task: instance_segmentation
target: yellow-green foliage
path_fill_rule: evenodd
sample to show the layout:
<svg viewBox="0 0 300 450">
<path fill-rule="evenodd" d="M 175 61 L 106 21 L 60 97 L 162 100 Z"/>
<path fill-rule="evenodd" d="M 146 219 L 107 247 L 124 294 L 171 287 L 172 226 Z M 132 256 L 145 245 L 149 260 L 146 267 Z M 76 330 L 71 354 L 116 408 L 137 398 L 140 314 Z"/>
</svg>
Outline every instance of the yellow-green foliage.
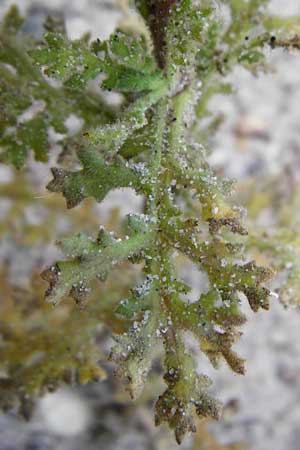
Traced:
<svg viewBox="0 0 300 450">
<path fill-rule="evenodd" d="M 21 403 L 20 409 L 26 415 L 30 413 L 26 408 L 32 403 L 32 398 L 45 392 L 55 390 L 61 381 L 69 383 L 75 382 L 77 376 L 82 383 L 95 379 L 103 379 L 104 373 L 97 363 L 101 355 L 94 342 L 97 319 L 85 312 L 81 312 L 69 306 L 55 310 L 44 303 L 42 294 L 44 286 L 39 277 L 34 278 L 28 289 L 13 288 L 9 285 L 4 271 L 1 275 L 1 345 L 0 356 L 2 373 L 0 386 L 1 392 L 1 406 L 4 410 L 16 405 L 16 396 Z"/>
<path fill-rule="evenodd" d="M 291 186 L 287 183 L 280 183 L 277 177 L 272 177 L 257 185 L 257 189 L 254 190 L 248 183 L 246 187 L 248 193 L 243 200 L 248 204 L 249 218 L 249 224 L 251 228 L 251 237 L 248 244 L 250 250 L 256 258 L 271 266 L 276 273 L 281 276 L 281 281 L 278 290 L 279 299 L 285 306 L 300 305 L 300 225 L 299 216 L 297 212 L 300 206 L 300 197 L 297 187 L 293 185 L 293 178 L 290 174 Z M 273 224 L 267 229 L 257 224 L 257 220 L 261 211 L 268 209 L 272 212 Z"/>
<path fill-rule="evenodd" d="M 54 178 L 48 185 L 49 191 L 62 193 L 70 209 L 90 196 L 100 203 L 111 190 L 127 186 L 145 198 L 143 214 L 130 214 L 125 222 L 126 231 L 118 237 L 101 228 L 97 236 L 91 238 L 82 233 L 62 239 L 59 244 L 66 257 L 44 271 L 42 277 L 49 282 L 46 299 L 54 304 L 71 295 L 80 305 L 89 294 L 95 279 L 104 282 L 113 268 L 121 264 L 140 263 L 142 268 L 141 283 L 119 304 L 114 317 L 124 317 L 128 324 L 127 332 L 119 330 L 110 358 L 118 364 L 117 374 L 126 380 L 128 390 L 135 399 L 143 389 L 159 342 L 163 345 L 166 390 L 159 397 L 155 406 L 156 425 L 166 421 L 175 432 L 176 440 L 180 444 L 186 432 L 196 430 L 195 419 L 206 417 L 219 418 L 221 410 L 219 402 L 208 393 L 210 380 L 196 371 L 195 361 L 186 349 L 184 336 L 191 331 L 199 342 L 199 347 L 216 368 L 222 359 L 238 374 L 244 374 L 244 361 L 231 349 L 240 334 L 239 328 L 246 320 L 240 310 L 241 300 L 246 297 L 253 311 L 269 308 L 269 291 L 264 285 L 272 276 L 272 270 L 257 265 L 244 250 L 253 242 L 241 220 L 241 210 L 229 200 L 231 183 L 218 177 L 208 165 L 201 141 L 201 119 L 208 115 L 208 101 L 216 93 L 229 93 L 232 89 L 222 80 L 237 64 L 256 72 L 265 65 L 264 46 L 299 47 L 299 37 L 283 30 L 292 23 L 267 16 L 264 0 L 223 0 L 230 13 L 230 24 L 225 24 L 214 0 L 137 0 L 136 5 L 145 22 L 150 40 L 133 30 L 118 30 L 105 42 L 90 42 L 87 36 L 70 42 L 62 26 L 48 20 L 46 33 L 42 42 L 23 38 L 18 12 L 14 7 L 3 21 L 0 40 L 1 108 L 0 127 L 1 160 L 22 167 L 30 149 L 38 160 L 47 160 L 47 131 L 50 125 L 63 135 L 61 142 L 67 148 L 52 171 Z M 80 348 L 89 332 L 88 319 L 94 326 L 96 317 L 80 319 L 77 311 L 70 315 L 53 337 L 53 353 L 58 352 L 57 362 L 50 369 L 42 358 L 38 362 L 48 375 L 36 383 L 41 390 L 52 371 L 54 379 L 63 377 L 60 366 L 75 365 L 79 372 L 88 370 L 89 346 L 84 352 L 80 365 L 58 345 L 60 332 Z M 178 252 L 188 257 L 209 279 L 209 289 L 193 303 L 185 300 L 190 288 L 182 282 L 176 269 L 176 256 Z M 90 94 L 88 82 L 96 78 L 102 74 L 101 89 L 122 94 L 122 103 L 118 111 L 109 107 L 102 94 Z M 66 134 L 65 119 L 72 113 L 83 119 L 83 127 L 73 139 Z M 63 308 L 50 313 L 50 326 L 56 326 Z M 191 214 L 191 199 L 199 204 L 200 214 Z M 32 108 L 41 101 L 40 109 L 28 116 L 28 109 Z M 99 301 L 99 305 L 112 288 L 109 283 Z M 35 339 L 44 348 L 43 331 Z M 278 39 L 273 34 L 279 23 L 282 30 Z M 80 327 L 73 342 L 76 320 L 80 321 Z M 23 341 L 28 330 L 21 328 Z M 12 370 L 12 384 L 18 379 Z M 115 305 L 113 300 L 109 308 L 112 314 Z M 67 154 L 72 161 L 63 162 Z M 261 32 L 250 33 L 254 27 Z M 27 370 L 21 361 L 21 371 Z"/>
<path fill-rule="evenodd" d="M 0 298 L 0 370 L 1 374 L 0 389 L 0 407 L 5 410 L 17 407 L 22 415 L 29 419 L 36 398 L 46 392 L 55 390 L 63 384 L 84 384 L 88 382 L 103 379 L 106 375 L 98 361 L 105 357 L 96 341 L 100 324 L 105 323 L 117 332 L 123 331 L 126 327 L 126 320 L 121 320 L 115 317 L 114 310 L 121 296 L 127 292 L 133 275 L 128 266 L 124 267 L 122 272 L 115 273 L 101 289 L 94 289 L 94 294 L 85 308 L 79 308 L 72 301 L 65 302 L 63 306 L 55 309 L 44 301 L 45 284 L 39 275 L 41 268 L 38 262 L 34 264 L 32 276 L 20 286 L 20 280 L 14 278 L 12 263 L 15 256 L 12 250 L 11 258 L 0 266 L 0 283 L 1 287 Z M 0 239 L 14 242 L 20 250 L 27 251 L 34 245 L 45 248 L 54 235 L 59 236 L 58 223 L 63 216 L 70 230 L 75 231 L 86 226 L 87 214 L 91 217 L 89 224 L 90 229 L 96 228 L 96 216 L 93 205 L 89 202 L 68 215 L 64 214 L 64 206 L 61 200 L 50 195 L 43 195 L 37 199 L 32 185 L 26 176 L 15 173 L 11 181 L 0 184 L 1 199 L 10 202 L 10 207 L 0 222 Z M 44 216 L 38 225 L 30 222 L 31 208 L 41 208 Z M 116 219 L 112 216 L 107 226 L 112 226 Z"/>
</svg>

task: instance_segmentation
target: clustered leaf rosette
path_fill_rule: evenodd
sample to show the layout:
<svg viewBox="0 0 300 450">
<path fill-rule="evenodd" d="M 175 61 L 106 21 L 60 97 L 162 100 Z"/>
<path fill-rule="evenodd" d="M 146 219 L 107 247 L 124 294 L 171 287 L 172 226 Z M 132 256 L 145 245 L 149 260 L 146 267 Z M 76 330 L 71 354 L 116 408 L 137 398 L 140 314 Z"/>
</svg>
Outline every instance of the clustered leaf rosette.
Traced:
<svg viewBox="0 0 300 450">
<path fill-rule="evenodd" d="M 100 203 L 110 191 L 117 188 L 131 188 L 144 197 L 145 203 L 143 214 L 130 214 L 127 219 L 128 234 L 119 238 L 101 229 L 95 240 L 82 234 L 62 240 L 59 244 L 67 259 L 58 262 L 42 274 L 48 282 L 47 299 L 56 305 L 64 296 L 71 296 L 79 303 L 88 295 L 91 282 L 95 277 L 103 281 L 114 267 L 127 261 L 143 263 L 144 281 L 120 302 L 115 314 L 131 322 L 127 332 L 116 337 L 117 344 L 112 348 L 111 359 L 118 363 L 117 373 L 126 380 L 128 390 L 134 399 L 141 393 L 160 341 L 163 345 L 166 389 L 160 396 L 155 407 L 156 424 L 166 421 L 175 432 L 177 443 L 181 442 L 187 431 L 195 431 L 195 419 L 205 417 L 219 418 L 221 405 L 208 394 L 209 379 L 197 372 L 194 359 L 188 353 L 185 343 L 185 336 L 192 331 L 201 349 L 215 367 L 223 360 L 238 374 L 244 374 L 244 361 L 231 349 L 240 334 L 239 328 L 246 320 L 239 307 L 245 297 L 253 311 L 269 308 L 269 291 L 264 285 L 272 276 L 272 271 L 258 266 L 246 256 L 242 244 L 236 244 L 232 234 L 240 235 L 247 242 L 247 230 L 241 221 L 241 211 L 229 202 L 230 184 L 217 176 L 209 166 L 197 140 L 199 136 L 198 120 L 208 114 L 208 101 L 216 92 L 230 93 L 230 87 L 221 80 L 237 63 L 249 69 L 256 69 L 264 63 L 263 45 L 276 45 L 271 33 L 276 20 L 267 19 L 260 0 L 226 0 L 231 16 L 230 25 L 224 27 L 214 1 L 171 0 L 166 2 L 142 0 L 136 2 L 148 28 L 148 39 L 134 32 L 118 30 L 104 43 L 98 40 L 89 45 L 86 39 L 70 42 L 62 32 L 50 31 L 37 49 L 30 51 L 30 56 L 47 76 L 60 80 L 64 93 L 75 95 L 85 89 L 89 80 L 103 74 L 102 89 L 122 93 L 124 101 L 119 113 L 95 126 L 90 120 L 77 141 L 78 159 L 82 169 L 53 168 L 53 180 L 47 185 L 50 192 L 62 192 L 70 209 L 91 196 Z M 209 279 L 209 288 L 195 303 L 184 300 L 190 289 L 180 278 L 174 263 L 178 252 L 189 258 Z M 262 34 L 249 36 L 254 25 L 261 24 L 265 29 Z M 296 46 L 296 39 L 281 37 L 281 44 Z M 191 215 L 195 202 L 201 208 L 200 216 Z"/>
</svg>

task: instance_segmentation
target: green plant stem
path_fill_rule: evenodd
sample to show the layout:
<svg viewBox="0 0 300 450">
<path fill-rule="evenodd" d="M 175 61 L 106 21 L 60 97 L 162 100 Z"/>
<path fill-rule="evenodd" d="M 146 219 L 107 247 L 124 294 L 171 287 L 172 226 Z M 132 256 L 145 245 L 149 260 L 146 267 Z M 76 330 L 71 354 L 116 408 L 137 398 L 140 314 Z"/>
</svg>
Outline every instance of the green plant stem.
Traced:
<svg viewBox="0 0 300 450">
<path fill-rule="evenodd" d="M 180 152 L 184 130 L 184 117 L 187 106 L 191 100 L 192 87 L 187 87 L 181 92 L 165 101 L 160 101 L 156 108 L 156 139 L 150 172 L 150 177 L 152 181 L 152 191 L 147 200 L 146 205 L 146 213 L 156 218 L 156 249 L 148 268 L 151 275 L 155 280 L 157 295 L 153 296 L 153 305 L 154 309 L 159 308 L 160 312 L 161 326 L 168 335 L 167 341 L 173 340 L 174 352 L 178 347 L 177 342 L 179 337 L 175 332 L 171 319 L 172 313 L 172 297 L 169 292 L 169 286 L 176 277 L 171 261 L 172 255 L 164 237 L 164 230 L 167 226 L 168 219 L 172 219 L 172 214 L 174 210 L 174 206 L 169 198 L 172 175 L 169 170 L 169 162 L 170 158 L 174 157 L 174 153 Z M 172 113 L 175 116 L 176 120 L 172 117 Z"/>
</svg>

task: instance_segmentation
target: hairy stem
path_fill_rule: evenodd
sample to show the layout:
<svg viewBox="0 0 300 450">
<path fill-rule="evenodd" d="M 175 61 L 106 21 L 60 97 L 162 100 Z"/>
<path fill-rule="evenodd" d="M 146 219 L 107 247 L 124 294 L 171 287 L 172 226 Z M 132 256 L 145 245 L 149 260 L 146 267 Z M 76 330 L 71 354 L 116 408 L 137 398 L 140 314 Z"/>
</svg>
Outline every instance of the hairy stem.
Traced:
<svg viewBox="0 0 300 450">
<path fill-rule="evenodd" d="M 173 4 L 181 2 L 178 0 L 146 0 L 145 2 L 147 10 L 148 20 L 148 24 L 151 32 L 154 45 L 154 53 L 159 67 L 163 69 L 165 66 L 165 49 L 166 43 L 165 36 L 166 28 L 170 14 L 170 11 Z"/>
</svg>

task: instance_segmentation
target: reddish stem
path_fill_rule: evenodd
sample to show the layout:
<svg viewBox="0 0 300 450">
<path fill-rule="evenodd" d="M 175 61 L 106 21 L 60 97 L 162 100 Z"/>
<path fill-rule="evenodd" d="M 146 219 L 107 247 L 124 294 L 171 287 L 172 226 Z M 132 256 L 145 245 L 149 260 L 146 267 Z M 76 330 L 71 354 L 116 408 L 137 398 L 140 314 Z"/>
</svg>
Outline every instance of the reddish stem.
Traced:
<svg viewBox="0 0 300 450">
<path fill-rule="evenodd" d="M 157 62 L 160 68 L 164 69 L 165 63 L 165 52 L 166 42 L 165 40 L 166 28 L 170 13 L 171 8 L 173 4 L 177 3 L 181 0 L 146 0 L 149 15 L 148 22 L 152 35 L 154 46 L 154 51 Z"/>
</svg>

